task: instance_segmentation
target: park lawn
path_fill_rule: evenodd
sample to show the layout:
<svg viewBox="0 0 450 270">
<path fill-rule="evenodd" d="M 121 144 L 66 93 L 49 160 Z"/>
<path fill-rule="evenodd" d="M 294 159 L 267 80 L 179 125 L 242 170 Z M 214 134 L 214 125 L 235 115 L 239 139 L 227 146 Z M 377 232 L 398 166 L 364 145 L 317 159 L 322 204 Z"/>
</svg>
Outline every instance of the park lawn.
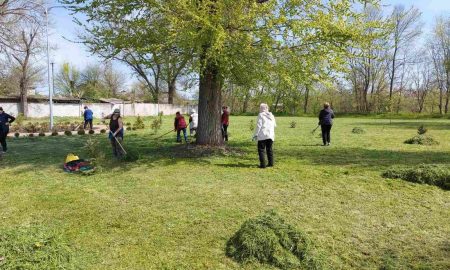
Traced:
<svg viewBox="0 0 450 270">
<path fill-rule="evenodd" d="M 392 120 L 357 118 L 336 119 L 332 132 L 332 147 L 320 147 L 319 131 L 310 134 L 318 121 L 312 118 L 278 117 L 277 122 L 275 149 L 276 167 L 263 170 L 257 168 L 256 144 L 251 141 L 250 121 L 256 117 L 231 117 L 229 151 L 207 154 L 205 149 L 186 150 L 184 146 L 175 144 L 173 134 L 156 140 L 149 130 L 126 132 L 125 147 L 140 158 L 135 162 L 111 162 L 110 148 L 104 135 L 93 136 L 101 141 L 108 160 L 98 172 L 91 176 L 70 175 L 62 171 L 61 167 L 66 154 L 73 151 L 84 157 L 83 145 L 89 136 L 31 138 L 9 139 L 10 152 L 0 162 L 0 238 L 3 231 L 21 231 L 25 234 L 35 228 L 54 232 L 70 246 L 72 259 L 67 264 L 71 269 L 273 269 L 269 266 L 253 264 L 240 265 L 224 255 L 226 242 L 239 228 L 244 221 L 273 209 L 298 229 L 306 232 L 329 269 L 450 269 L 450 193 L 437 187 L 381 178 L 381 172 L 393 165 L 450 164 L 450 120 Z M 403 141 L 415 135 L 417 127 L 423 123 L 441 144 L 436 146 L 405 145 Z M 160 135 L 171 128 L 171 118 L 166 117 Z M 351 132 L 355 126 L 364 128 L 367 132 L 359 135 Z M 4 269 L 13 268 L 5 257 Z M 49 257 L 48 269 L 56 268 Z M 297 128 L 290 128 L 291 121 L 296 121 Z"/>
</svg>

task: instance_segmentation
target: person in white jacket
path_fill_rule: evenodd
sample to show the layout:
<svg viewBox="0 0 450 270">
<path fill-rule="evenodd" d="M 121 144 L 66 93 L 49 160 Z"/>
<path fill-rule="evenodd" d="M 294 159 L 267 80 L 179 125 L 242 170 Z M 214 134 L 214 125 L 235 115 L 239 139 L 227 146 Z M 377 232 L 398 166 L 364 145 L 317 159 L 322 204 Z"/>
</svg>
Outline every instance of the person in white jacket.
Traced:
<svg viewBox="0 0 450 270">
<path fill-rule="evenodd" d="M 192 109 L 191 112 L 189 120 L 190 134 L 190 136 L 194 136 L 196 133 L 196 132 L 198 125 L 198 114 L 197 114 L 195 109 Z"/>
<path fill-rule="evenodd" d="M 274 115 L 270 112 L 267 104 L 263 103 L 260 106 L 260 112 L 258 116 L 256 130 L 253 139 L 258 141 L 258 151 L 260 163 L 260 168 L 273 167 L 274 165 L 273 148 L 273 144 L 275 137 L 275 131 L 276 123 Z M 266 166 L 265 157 L 265 152 L 267 152 L 268 163 Z"/>
</svg>

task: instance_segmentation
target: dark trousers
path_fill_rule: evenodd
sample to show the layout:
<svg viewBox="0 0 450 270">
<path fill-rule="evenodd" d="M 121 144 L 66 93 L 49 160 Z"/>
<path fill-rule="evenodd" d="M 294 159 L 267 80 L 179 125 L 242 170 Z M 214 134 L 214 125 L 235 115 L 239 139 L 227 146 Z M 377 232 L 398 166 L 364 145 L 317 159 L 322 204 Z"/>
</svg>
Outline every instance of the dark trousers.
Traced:
<svg viewBox="0 0 450 270">
<path fill-rule="evenodd" d="M 85 130 L 88 124 L 89 126 L 91 131 L 93 128 L 93 120 L 91 119 L 89 120 L 85 120 L 84 124 L 84 128 Z"/>
<path fill-rule="evenodd" d="M 266 166 L 273 166 L 274 164 L 273 151 L 273 142 L 271 139 L 267 139 L 267 140 L 258 141 L 258 151 L 260 163 L 260 167 L 264 168 L 265 166 L 266 168 L 265 157 L 265 152 L 267 152 L 268 161 L 268 165 Z"/>
<path fill-rule="evenodd" d="M 113 137 L 110 139 L 113 152 L 113 155 L 118 158 L 120 158 L 124 156 L 125 154 L 122 149 L 121 145 L 123 144 L 123 137 L 119 136 L 116 136 L 117 140 Z M 120 146 L 119 144 L 120 142 Z"/>
<path fill-rule="evenodd" d="M 186 144 L 188 141 L 186 128 L 182 128 L 184 129 L 178 129 L 177 132 L 177 142 L 182 142 L 181 136 L 181 132 L 183 132 L 183 134 Z"/>
<path fill-rule="evenodd" d="M 224 140 L 227 141 L 228 141 L 228 135 L 227 128 L 228 130 L 228 125 L 224 124 L 222 126 L 222 135 Z"/>
<path fill-rule="evenodd" d="M 2 149 L 5 153 L 7 150 L 7 146 L 6 139 L 7 135 L 9 132 L 9 128 L 7 126 L 5 127 L 0 126 L 0 143 L 2 147 Z"/>
<path fill-rule="evenodd" d="M 323 144 L 326 145 L 330 143 L 331 141 L 331 137 L 330 133 L 331 131 L 332 125 L 321 125 L 322 134 Z"/>
</svg>

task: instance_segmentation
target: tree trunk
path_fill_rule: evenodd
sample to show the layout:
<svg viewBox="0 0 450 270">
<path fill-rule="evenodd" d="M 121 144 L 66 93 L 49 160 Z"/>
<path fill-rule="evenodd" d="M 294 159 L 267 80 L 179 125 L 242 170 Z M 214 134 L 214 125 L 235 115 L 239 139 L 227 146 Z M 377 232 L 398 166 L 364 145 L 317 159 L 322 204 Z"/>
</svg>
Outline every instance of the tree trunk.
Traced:
<svg viewBox="0 0 450 270">
<path fill-rule="evenodd" d="M 244 98 L 242 113 L 246 113 L 248 109 L 248 104 L 250 100 L 250 93 L 247 93 Z"/>
<path fill-rule="evenodd" d="M 204 145 L 218 146 L 223 145 L 224 141 L 221 132 L 221 106 L 222 82 L 217 64 L 207 63 L 205 68 L 200 74 L 199 99 L 199 120 L 197 132 L 197 144 Z"/>
<path fill-rule="evenodd" d="M 173 104 L 174 100 L 174 98 L 176 90 L 176 80 L 172 80 L 169 82 L 168 89 L 168 104 Z"/>
<path fill-rule="evenodd" d="M 20 80 L 20 111 L 23 115 L 24 117 L 28 117 L 28 112 L 27 91 L 27 84 L 26 79 L 22 78 Z"/>
<path fill-rule="evenodd" d="M 309 87 L 307 84 L 305 87 L 305 99 L 304 106 L 303 110 L 304 108 L 304 112 L 306 115 L 307 111 L 309 98 Z"/>
</svg>

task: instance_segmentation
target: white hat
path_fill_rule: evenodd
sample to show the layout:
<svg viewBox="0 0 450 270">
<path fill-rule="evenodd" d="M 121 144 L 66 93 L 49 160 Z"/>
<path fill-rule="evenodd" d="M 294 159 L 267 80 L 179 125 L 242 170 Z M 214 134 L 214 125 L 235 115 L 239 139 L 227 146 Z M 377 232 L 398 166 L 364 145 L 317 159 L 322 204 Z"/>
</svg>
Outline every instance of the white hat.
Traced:
<svg viewBox="0 0 450 270">
<path fill-rule="evenodd" d="M 193 109 L 192 108 L 191 113 L 196 113 L 196 111 L 197 110 Z"/>
</svg>

